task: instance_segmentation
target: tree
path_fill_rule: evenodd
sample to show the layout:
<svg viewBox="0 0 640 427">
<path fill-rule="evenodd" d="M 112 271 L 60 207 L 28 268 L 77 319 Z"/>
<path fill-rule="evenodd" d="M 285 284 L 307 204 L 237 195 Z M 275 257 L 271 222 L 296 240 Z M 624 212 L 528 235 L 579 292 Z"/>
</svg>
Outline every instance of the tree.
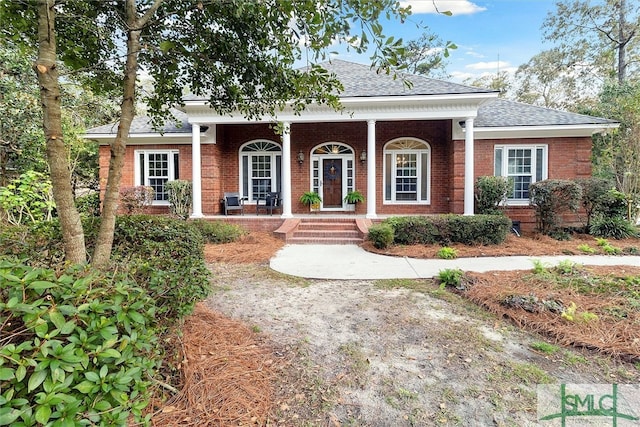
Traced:
<svg viewBox="0 0 640 427">
<path fill-rule="evenodd" d="M 544 35 L 547 40 L 559 43 L 558 49 L 565 55 L 564 66 L 578 68 L 584 77 L 590 76 L 599 79 L 616 77 L 619 83 L 624 82 L 632 72 L 637 71 L 640 58 L 640 3 L 633 0 L 599 0 L 594 3 L 588 0 L 561 0 L 556 3 L 557 11 L 549 13 L 543 24 Z"/>
<path fill-rule="evenodd" d="M 512 85 L 511 78 L 508 72 L 504 71 L 500 71 L 495 74 L 489 74 L 478 77 L 474 79 L 470 78 L 465 79 L 464 83 L 471 86 L 492 89 L 499 91 L 499 97 L 503 98 L 507 97 L 509 91 Z"/>
<path fill-rule="evenodd" d="M 48 163 L 50 167 L 54 194 L 62 228 L 67 260 L 76 263 L 86 261 L 82 228 L 73 201 L 69 169 L 60 118 L 60 92 L 58 72 L 58 58 L 71 70 L 83 73 L 96 91 L 121 87 L 122 98 L 117 136 L 110 146 L 111 156 L 100 229 L 92 262 L 97 266 L 104 266 L 110 257 L 121 176 L 127 140 L 137 101 L 136 78 L 141 68 L 153 78 L 155 90 L 145 99 L 155 124 L 160 124 L 169 114 L 169 108 L 180 103 L 185 87 L 196 95 L 208 97 L 212 108 L 221 114 L 237 110 L 249 118 L 272 114 L 289 103 L 297 112 L 313 101 L 338 108 L 339 82 L 314 62 L 328 56 L 327 48 L 337 40 L 348 41 L 355 51 L 361 53 L 373 46 L 372 63 L 380 69 L 387 70 L 397 65 L 403 49 L 401 39 L 387 38 L 379 21 L 383 18 L 404 20 L 410 12 L 394 0 L 367 1 L 345 0 L 340 3 L 280 0 L 261 2 L 246 0 L 135 0 L 113 1 L 71 0 L 5 0 L 0 6 L 4 37 L 20 38 L 39 47 L 35 67 L 40 85 Z M 310 65 L 304 70 L 293 69 L 294 63 L 302 58 L 303 45 Z"/>
<path fill-rule="evenodd" d="M 539 53 L 532 57 L 527 63 L 520 66 L 515 74 L 516 87 L 515 96 L 518 101 L 550 108 L 570 110 L 577 104 L 584 103 L 590 98 L 594 98 L 598 95 L 581 83 L 573 67 L 565 67 L 565 55 L 558 49 L 551 49 Z"/>
<path fill-rule="evenodd" d="M 445 43 L 435 34 L 426 29 L 419 39 L 413 40 L 406 43 L 404 54 L 399 63 L 404 66 L 409 73 L 425 75 L 438 78 L 448 78 L 449 76 L 446 70 L 446 59 L 449 55 L 449 49 L 457 49 L 456 45 L 450 42 Z"/>
</svg>

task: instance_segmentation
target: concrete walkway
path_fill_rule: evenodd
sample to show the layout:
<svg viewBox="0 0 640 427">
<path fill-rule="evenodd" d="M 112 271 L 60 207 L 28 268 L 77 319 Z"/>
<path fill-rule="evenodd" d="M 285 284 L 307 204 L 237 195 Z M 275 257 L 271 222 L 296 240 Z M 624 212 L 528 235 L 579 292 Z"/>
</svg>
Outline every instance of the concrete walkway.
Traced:
<svg viewBox="0 0 640 427">
<path fill-rule="evenodd" d="M 615 265 L 640 266 L 640 256 L 604 256 L 600 255 L 578 256 L 523 256 L 460 258 L 452 260 L 430 259 L 419 259 L 387 256 L 370 253 L 355 245 L 285 245 L 270 261 L 271 268 L 282 273 L 301 277 L 319 279 L 381 279 L 404 278 L 430 278 L 436 276 L 441 270 L 458 268 L 464 271 L 482 272 L 498 270 L 530 270 L 533 266 L 533 261 L 538 260 L 549 266 L 555 265 L 564 260 L 585 265 Z"/>
</svg>

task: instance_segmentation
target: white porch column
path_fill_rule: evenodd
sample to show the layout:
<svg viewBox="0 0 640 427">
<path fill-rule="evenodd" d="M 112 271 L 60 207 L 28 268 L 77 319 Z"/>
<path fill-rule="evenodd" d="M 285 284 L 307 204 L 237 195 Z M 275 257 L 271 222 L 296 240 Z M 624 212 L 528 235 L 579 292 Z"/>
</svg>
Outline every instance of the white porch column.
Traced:
<svg viewBox="0 0 640 427">
<path fill-rule="evenodd" d="M 368 120 L 367 123 L 367 209 L 366 218 L 373 219 L 377 218 L 376 209 L 376 168 L 375 164 L 376 160 L 376 130 L 375 126 L 376 122 L 375 120 Z"/>
<path fill-rule="evenodd" d="M 467 118 L 465 122 L 465 151 L 464 174 L 464 215 L 474 215 L 474 118 Z"/>
<path fill-rule="evenodd" d="M 282 179 L 281 188 L 283 203 L 281 218 L 293 218 L 292 211 L 292 200 L 291 171 L 291 150 L 290 127 L 290 122 L 283 122 L 282 125 L 283 132 L 282 137 Z"/>
<path fill-rule="evenodd" d="M 192 188 L 193 194 L 191 218 L 203 218 L 202 207 L 202 196 L 201 173 L 201 152 L 200 129 L 200 125 L 194 123 L 192 126 Z"/>
</svg>

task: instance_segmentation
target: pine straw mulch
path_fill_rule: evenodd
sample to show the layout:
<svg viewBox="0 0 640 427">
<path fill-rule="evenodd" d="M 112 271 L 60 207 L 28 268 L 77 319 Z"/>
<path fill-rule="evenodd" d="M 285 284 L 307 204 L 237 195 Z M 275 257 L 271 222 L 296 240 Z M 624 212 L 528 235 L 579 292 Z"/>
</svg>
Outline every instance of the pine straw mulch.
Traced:
<svg viewBox="0 0 640 427">
<path fill-rule="evenodd" d="M 594 237 L 585 235 L 574 235 L 570 240 L 559 241 L 548 236 L 537 234 L 528 234 L 520 237 L 510 234 L 503 244 L 484 246 L 480 245 L 472 246 L 456 243 L 447 246 L 456 249 L 458 257 L 512 256 L 517 255 L 537 256 L 552 255 L 585 255 L 578 247 L 584 244 L 594 249 L 596 254 L 602 253 Z M 364 242 L 363 248 L 371 252 L 392 256 L 405 256 L 413 258 L 437 258 L 437 253 L 444 245 L 395 245 L 385 249 L 376 249 L 371 242 Z M 640 238 L 631 238 L 618 240 L 610 239 L 608 243 L 624 252 L 628 252 L 632 248 L 640 252 Z"/>
<path fill-rule="evenodd" d="M 152 402 L 152 407 L 157 411 L 152 418 L 152 426 L 198 426 L 265 425 L 273 404 L 273 383 L 276 370 L 273 351 L 255 333 L 242 323 L 212 311 L 202 304 L 198 304 L 193 314 L 185 320 L 182 339 L 183 357 L 180 367 L 183 375 L 183 385 L 180 391 L 165 402 Z"/>
<path fill-rule="evenodd" d="M 640 273 L 640 267 L 618 266 L 595 266 L 583 267 L 577 266 L 574 279 L 568 279 L 569 284 L 560 285 L 553 279 L 528 272 L 495 272 L 470 274 L 471 284 L 467 290 L 461 292 L 466 298 L 498 315 L 509 319 L 519 326 L 539 333 L 548 337 L 560 345 L 582 347 L 606 353 L 625 360 L 636 361 L 640 360 Z M 611 280 L 611 292 L 599 293 L 586 290 L 578 291 L 570 281 L 589 283 L 590 277 L 595 281 Z M 576 308 L 572 321 L 562 317 L 562 309 L 567 310 L 574 303 Z M 614 279 L 636 277 L 632 284 L 628 282 L 619 288 Z M 583 317 L 584 313 L 596 314 L 596 318 Z M 628 297 L 635 293 L 635 297 Z"/>
<path fill-rule="evenodd" d="M 275 254 L 278 250 L 284 246 L 284 241 L 278 238 L 274 237 L 272 233 L 264 232 L 252 232 L 245 235 L 235 242 L 220 244 L 209 244 L 205 245 L 205 260 L 210 263 L 222 262 L 234 264 L 255 263 L 267 263 Z"/>
</svg>

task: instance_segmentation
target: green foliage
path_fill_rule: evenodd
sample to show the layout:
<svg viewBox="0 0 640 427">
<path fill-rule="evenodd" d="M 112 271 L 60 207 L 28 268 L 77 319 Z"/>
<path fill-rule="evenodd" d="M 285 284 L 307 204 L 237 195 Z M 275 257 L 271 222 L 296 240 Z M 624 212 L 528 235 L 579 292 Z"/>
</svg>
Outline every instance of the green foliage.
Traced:
<svg viewBox="0 0 640 427">
<path fill-rule="evenodd" d="M 310 206 L 313 205 L 320 203 L 322 200 L 318 193 L 311 191 L 309 191 L 304 193 L 300 196 L 299 200 L 302 204 Z"/>
<path fill-rule="evenodd" d="M 586 214 L 586 222 L 585 227 L 588 230 L 595 215 L 604 210 L 609 198 L 608 194 L 614 185 L 609 180 L 595 177 L 577 179 L 576 181 L 582 190 L 582 200 L 581 204 Z"/>
<path fill-rule="evenodd" d="M 113 248 L 113 257 L 115 262 L 124 264 L 136 282 L 146 289 L 156 302 L 159 316 L 170 319 L 179 318 L 191 313 L 195 303 L 205 298 L 210 293 L 209 273 L 204 262 L 203 237 L 190 223 L 165 217 L 145 215 L 130 215 L 117 217 Z"/>
<path fill-rule="evenodd" d="M 512 187 L 508 178 L 497 176 L 482 176 L 477 178 L 475 189 L 475 197 L 476 203 L 475 208 L 477 214 L 502 214 L 501 204 L 505 203 Z"/>
<path fill-rule="evenodd" d="M 546 354 L 553 354 L 559 351 L 559 347 L 542 341 L 536 341 L 532 343 L 531 343 L 530 347 L 535 350 Z"/>
<path fill-rule="evenodd" d="M 360 203 L 365 201 L 365 198 L 361 192 L 357 190 L 353 190 L 348 192 L 344 199 L 347 203 L 351 204 Z"/>
<path fill-rule="evenodd" d="M 90 216 L 99 216 L 100 214 L 101 201 L 100 200 L 100 194 L 97 192 L 92 192 L 81 196 L 80 196 L 75 199 L 76 207 L 79 213 L 84 214 Z"/>
<path fill-rule="evenodd" d="M 614 217 L 606 217 L 602 215 L 598 215 L 593 220 L 589 230 L 589 233 L 594 236 L 606 238 L 622 239 L 637 236 L 638 234 L 636 227 L 624 218 Z"/>
<path fill-rule="evenodd" d="M 145 207 L 151 205 L 154 199 L 155 192 L 153 188 L 148 186 L 134 186 L 132 187 L 124 187 L 120 189 L 120 204 L 127 214 L 139 214 L 143 212 Z"/>
<path fill-rule="evenodd" d="M 191 222 L 191 223 L 201 234 L 205 242 L 215 244 L 234 242 L 247 233 L 242 227 L 235 224 L 231 224 L 221 221 L 210 221 L 202 219 L 198 219 Z"/>
<path fill-rule="evenodd" d="M 451 243 L 461 243 L 469 245 L 478 244 L 485 245 L 503 243 L 511 229 L 511 221 L 503 215 L 484 215 L 466 216 L 449 214 L 451 215 L 393 217 L 386 219 L 383 223 L 391 226 L 394 230 L 394 244 L 440 244 L 447 245 Z"/>
<path fill-rule="evenodd" d="M 367 239 L 372 242 L 375 247 L 379 249 L 384 249 L 392 245 L 394 241 L 394 228 L 388 224 L 376 224 L 371 226 L 368 230 L 368 234 Z"/>
<path fill-rule="evenodd" d="M 43 173 L 32 171 L 27 171 L 4 187 L 0 187 L 0 208 L 6 219 L 11 224 L 17 225 L 27 222 L 33 222 L 51 219 L 55 208 L 55 203 L 53 199 L 51 182 Z"/>
<path fill-rule="evenodd" d="M 582 188 L 576 182 L 568 180 L 543 180 L 530 185 L 530 204 L 534 206 L 536 218 L 536 226 L 538 231 L 544 234 L 549 234 L 556 229 L 561 228 L 562 222 L 562 213 L 568 211 L 576 212 L 582 199 Z"/>
<path fill-rule="evenodd" d="M 149 380 L 157 367 L 159 355 L 155 336 L 156 310 L 153 301 L 144 290 L 122 275 L 105 274 L 87 269 L 69 270 L 60 275 L 50 270 L 33 268 L 0 260 L 0 409 L 0 425 L 25 426 L 36 425 L 126 425 L 129 421 L 144 422 L 142 411 L 147 405 L 149 398 Z"/>
<path fill-rule="evenodd" d="M 438 258 L 443 259 L 453 259 L 457 258 L 457 251 L 455 248 L 447 247 L 443 247 L 436 254 Z"/>
<path fill-rule="evenodd" d="M 166 183 L 166 189 L 167 189 L 170 206 L 170 210 L 172 214 L 177 216 L 177 217 L 185 220 L 189 218 L 192 205 L 192 185 L 191 181 L 181 180 L 174 180 Z"/>
<path fill-rule="evenodd" d="M 437 278 L 440 284 L 440 288 L 443 289 L 447 287 L 453 287 L 459 289 L 462 285 L 462 280 L 464 276 L 464 272 L 459 269 L 447 269 L 439 271 Z"/>
<path fill-rule="evenodd" d="M 588 254 L 593 254 L 597 251 L 591 247 L 587 244 L 582 244 L 578 246 L 577 249 L 583 253 Z"/>
</svg>

